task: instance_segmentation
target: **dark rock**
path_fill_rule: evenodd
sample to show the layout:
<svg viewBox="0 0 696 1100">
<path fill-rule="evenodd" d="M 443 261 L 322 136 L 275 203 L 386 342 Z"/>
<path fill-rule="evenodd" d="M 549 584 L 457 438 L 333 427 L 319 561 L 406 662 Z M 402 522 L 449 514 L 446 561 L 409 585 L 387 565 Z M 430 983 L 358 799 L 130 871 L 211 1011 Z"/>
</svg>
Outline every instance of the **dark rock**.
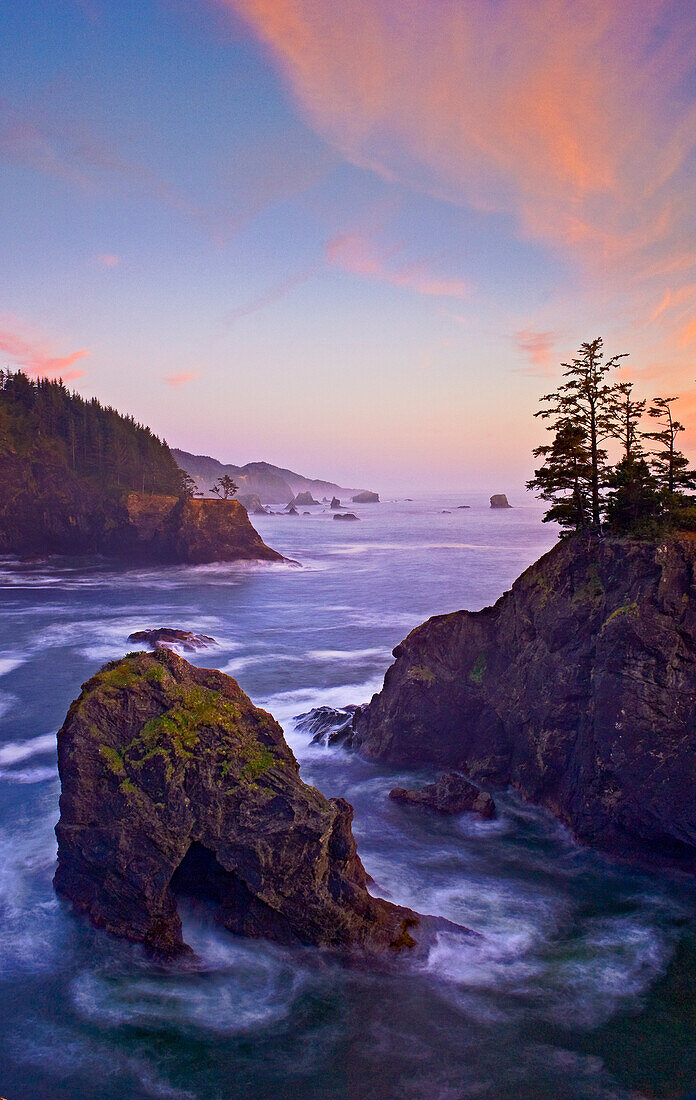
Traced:
<svg viewBox="0 0 696 1100">
<path fill-rule="evenodd" d="M 370 491 L 362 491 L 351 497 L 353 503 L 358 503 L 362 504 L 369 503 L 375 503 L 379 502 L 379 497 L 378 493 Z"/>
<path fill-rule="evenodd" d="M 175 645 L 189 652 L 217 645 L 216 641 L 213 637 L 184 630 L 163 627 L 137 631 L 129 635 L 128 641 L 143 642 L 155 649 L 161 646 Z"/>
<path fill-rule="evenodd" d="M 512 508 L 509 503 L 505 494 L 495 494 L 490 497 L 490 507 L 494 509 L 501 509 Z"/>
<path fill-rule="evenodd" d="M 295 505 L 290 505 L 286 510 L 285 514 L 294 516 L 298 516 L 299 514 L 298 510 L 293 506 Z"/>
<path fill-rule="evenodd" d="M 419 789 L 394 788 L 388 793 L 391 800 L 432 810 L 442 814 L 453 815 L 465 812 L 474 812 L 479 814 L 485 819 L 491 819 L 495 813 L 495 802 L 489 793 L 480 790 L 459 774 L 452 772 L 441 776 L 436 783 L 429 784 Z"/>
<path fill-rule="evenodd" d="M 441 514 L 451 514 L 451 511 L 447 510 L 442 510 Z"/>
<path fill-rule="evenodd" d="M 488 786 L 513 786 L 527 799 L 547 807 L 584 842 L 610 852 L 696 871 L 696 537 L 686 534 L 657 543 L 612 539 L 567 538 L 523 573 L 495 605 L 475 613 L 461 611 L 435 617 L 418 627 L 394 651 L 396 661 L 386 673 L 384 688 L 356 717 L 352 745 L 371 759 L 454 768 Z"/>
<path fill-rule="evenodd" d="M 332 517 L 336 520 L 341 520 L 354 521 L 359 519 L 359 517 L 352 513 L 337 513 Z"/>
<path fill-rule="evenodd" d="M 163 647 L 107 665 L 84 686 L 58 734 L 58 762 L 62 786 L 55 888 L 98 926 L 169 956 L 185 951 L 176 897 L 183 893 L 212 902 L 218 921 L 234 933 L 292 943 L 376 952 L 413 946 L 411 931 L 420 921 L 412 911 L 371 896 L 351 830 L 352 808 L 344 799 L 328 799 L 302 781 L 296 761 L 273 717 L 254 706 L 233 679 L 217 671 L 197 668 Z"/>
<path fill-rule="evenodd" d="M 297 507 L 305 507 L 319 504 L 319 501 L 315 500 L 310 492 L 306 491 L 297 494 L 291 504 Z"/>
<path fill-rule="evenodd" d="M 335 510 L 341 508 L 341 504 L 340 499 L 334 496 L 330 503 L 330 508 Z"/>
<path fill-rule="evenodd" d="M 459 509 L 470 509 L 470 506 L 468 505 L 460 505 L 456 507 Z"/>
<path fill-rule="evenodd" d="M 335 708 L 327 706 L 321 706 L 303 714 L 296 716 L 294 720 L 297 729 L 312 735 L 312 744 L 334 745 L 344 741 L 351 736 L 354 717 L 359 708 L 353 704 L 342 708 Z"/>
</svg>

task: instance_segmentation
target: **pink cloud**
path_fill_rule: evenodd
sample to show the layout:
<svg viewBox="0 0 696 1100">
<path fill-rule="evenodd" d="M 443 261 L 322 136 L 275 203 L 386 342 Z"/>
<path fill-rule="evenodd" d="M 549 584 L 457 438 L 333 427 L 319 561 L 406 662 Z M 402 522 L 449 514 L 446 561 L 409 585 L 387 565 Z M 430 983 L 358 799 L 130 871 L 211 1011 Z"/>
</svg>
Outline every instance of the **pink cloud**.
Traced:
<svg viewBox="0 0 696 1100">
<path fill-rule="evenodd" d="M 536 373 L 540 372 L 547 373 L 552 367 L 551 353 L 555 343 L 555 334 L 551 332 L 537 332 L 529 330 L 520 330 L 515 335 L 518 349 L 529 358 L 530 366 L 524 371 Z"/>
<path fill-rule="evenodd" d="M 696 177 L 691 170 L 696 149 L 696 100 L 684 92 L 696 50 L 696 21 L 669 0 L 634 0 L 607 4 L 607 0 L 437 0 L 341 0 L 217 0 L 244 17 L 278 62 L 297 106 L 307 121 L 348 160 L 381 176 L 454 203 L 513 216 L 519 237 L 545 244 L 571 258 L 590 286 L 600 278 L 613 284 L 622 315 L 648 318 L 669 288 L 674 296 L 693 270 L 696 251 Z M 684 322 L 668 304 L 658 317 L 666 352 L 676 356 L 686 335 Z M 379 278 L 377 259 L 354 242 L 343 244 L 342 262 Z M 696 313 L 696 293 L 687 306 Z"/>
<path fill-rule="evenodd" d="M 369 238 L 359 233 L 346 233 L 334 237 L 326 244 L 326 256 L 329 263 L 353 274 L 371 278 L 427 296 L 466 298 L 470 295 L 470 286 L 465 280 L 442 277 L 432 273 L 426 263 L 403 264 L 398 265 L 391 261 L 401 249 L 395 248 L 380 252 Z"/>
<path fill-rule="evenodd" d="M 120 262 L 120 256 L 114 253 L 101 253 L 96 256 L 97 263 L 101 266 L 108 269 L 118 266 Z"/>
<path fill-rule="evenodd" d="M 0 352 L 10 357 L 14 366 L 22 368 L 26 373 L 39 377 L 60 377 L 65 381 L 75 380 L 85 375 L 85 370 L 71 370 L 72 365 L 90 354 L 89 349 L 81 349 L 67 355 L 59 356 L 52 354 L 52 344 L 34 336 L 30 337 L 17 332 L 13 328 L 1 327 L 0 332 Z"/>
<path fill-rule="evenodd" d="M 162 380 L 168 385 L 175 388 L 191 382 L 198 378 L 198 372 L 182 372 L 174 375 L 164 377 Z"/>
</svg>

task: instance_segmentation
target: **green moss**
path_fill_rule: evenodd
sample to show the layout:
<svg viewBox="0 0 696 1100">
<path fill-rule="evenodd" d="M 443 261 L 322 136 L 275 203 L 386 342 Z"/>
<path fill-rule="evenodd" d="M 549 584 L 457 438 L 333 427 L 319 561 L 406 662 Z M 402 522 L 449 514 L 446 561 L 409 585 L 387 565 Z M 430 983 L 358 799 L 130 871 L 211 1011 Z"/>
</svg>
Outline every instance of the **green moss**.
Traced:
<svg viewBox="0 0 696 1100">
<path fill-rule="evenodd" d="M 482 683 L 487 666 L 487 657 L 484 651 L 476 657 L 469 673 L 469 682 L 479 685 Z"/>
<path fill-rule="evenodd" d="M 146 680 L 151 683 L 161 683 L 164 675 L 164 670 L 162 666 L 157 663 L 146 671 L 145 676 Z"/>
<path fill-rule="evenodd" d="M 585 583 L 574 592 L 572 599 L 573 603 L 577 604 L 584 603 L 596 603 L 603 599 L 605 592 L 596 566 L 592 565 L 586 571 L 585 578 Z"/>
<path fill-rule="evenodd" d="M 418 682 L 430 684 L 436 680 L 436 675 L 432 670 L 424 666 L 414 666 L 407 672 L 408 679 Z"/>
<path fill-rule="evenodd" d="M 122 793 L 127 796 L 131 795 L 135 795 L 137 793 L 137 789 L 130 779 L 126 778 L 120 783 L 119 788 Z"/>
<path fill-rule="evenodd" d="M 123 757 L 118 752 L 111 747 L 102 743 L 99 747 L 99 754 L 106 763 L 110 770 L 116 775 L 121 775 L 125 774 Z"/>
<path fill-rule="evenodd" d="M 632 603 L 618 607 L 609 615 L 603 624 L 602 631 L 612 621 L 622 617 L 638 614 L 638 605 L 636 601 L 633 601 Z"/>
<path fill-rule="evenodd" d="M 249 781 L 253 781 L 263 774 L 276 763 L 276 758 L 266 747 L 259 745 L 244 746 L 242 754 L 246 761 L 241 773 L 241 777 Z"/>
</svg>

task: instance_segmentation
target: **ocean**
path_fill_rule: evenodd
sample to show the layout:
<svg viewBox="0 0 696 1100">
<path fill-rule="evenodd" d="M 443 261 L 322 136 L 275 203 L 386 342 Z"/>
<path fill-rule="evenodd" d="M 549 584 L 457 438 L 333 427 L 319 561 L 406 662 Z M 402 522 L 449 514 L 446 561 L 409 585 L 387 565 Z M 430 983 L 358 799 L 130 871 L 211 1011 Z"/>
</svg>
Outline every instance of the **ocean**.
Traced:
<svg viewBox="0 0 696 1100">
<path fill-rule="evenodd" d="M 696 886 L 684 876 L 633 869 L 578 846 L 554 819 L 508 792 L 495 793 L 499 816 L 488 823 L 472 816 L 441 818 L 388 801 L 389 788 L 431 780 L 434 772 L 370 764 L 340 748 L 313 747 L 292 720 L 315 705 L 363 704 L 380 686 L 394 646 L 425 617 L 461 608 L 477 609 L 495 601 L 521 571 L 556 541 L 536 502 L 496 512 L 479 493 L 355 506 L 360 522 L 339 523 L 315 507 L 312 515 L 252 517 L 263 538 L 297 564 L 120 569 L 100 560 L 0 561 L 0 1004 L 0 1094 L 8 1100 L 147 1097 L 205 1100 L 273 1098 L 415 1100 L 681 1097 L 696 1089 Z M 226 672 L 281 722 L 307 782 L 353 803 L 358 850 L 380 896 L 472 928 L 480 937 L 441 932 L 426 955 L 373 967 L 343 963 L 319 952 L 236 938 L 213 924 L 204 909 L 183 907 L 184 934 L 198 961 L 165 966 L 88 925 L 53 894 L 59 792 L 54 736 L 81 684 L 104 663 L 132 649 L 131 631 L 159 625 L 213 634 L 220 645 L 188 659 Z"/>
</svg>

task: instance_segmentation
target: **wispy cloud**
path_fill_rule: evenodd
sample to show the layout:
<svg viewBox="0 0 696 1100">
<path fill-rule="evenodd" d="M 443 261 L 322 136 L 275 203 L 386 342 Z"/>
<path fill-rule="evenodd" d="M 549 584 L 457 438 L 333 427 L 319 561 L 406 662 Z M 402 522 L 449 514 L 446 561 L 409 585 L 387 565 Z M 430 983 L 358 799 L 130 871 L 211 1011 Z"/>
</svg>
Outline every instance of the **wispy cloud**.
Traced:
<svg viewBox="0 0 696 1100">
<path fill-rule="evenodd" d="M 553 366 L 551 354 L 555 345 L 556 337 L 555 333 L 550 331 L 538 332 L 527 330 L 521 330 L 514 334 L 518 349 L 529 359 L 529 366 L 521 369 L 524 373 L 543 374 L 549 373 Z"/>
<path fill-rule="evenodd" d="M 161 380 L 170 387 L 177 388 L 198 379 L 198 372 L 182 372 L 170 376 L 166 376 Z"/>
<path fill-rule="evenodd" d="M 229 324 L 238 319 L 252 314 L 276 303 L 298 286 L 315 276 L 321 270 L 322 264 L 314 264 L 291 275 L 275 284 L 265 292 L 232 309 L 226 314 L 224 321 Z"/>
<path fill-rule="evenodd" d="M 556 248 L 576 261 L 579 272 L 614 283 L 618 310 L 649 316 L 666 292 L 678 293 L 696 267 L 696 103 L 686 84 L 696 49 L 696 25 L 688 5 L 666 0 L 632 0 L 631 4 L 591 0 L 466 0 L 402 0 L 398 5 L 368 0 L 218 0 L 246 18 L 280 63 L 299 109 L 319 133 L 352 162 L 440 198 L 513 216 L 519 237 Z M 672 353 L 689 346 L 690 335 L 668 305 L 659 317 L 660 337 Z M 688 297 L 688 309 L 696 313 L 696 291 Z"/>
<path fill-rule="evenodd" d="M 369 237 L 360 233 L 345 233 L 334 237 L 326 244 L 326 255 L 329 263 L 354 274 L 373 279 L 426 296 L 464 298 L 470 296 L 470 286 L 464 279 L 444 277 L 433 272 L 427 262 L 400 263 L 395 259 L 401 251 L 400 247 L 381 251 Z"/>
<path fill-rule="evenodd" d="M 65 355 L 56 355 L 53 351 L 54 343 L 34 335 L 28 335 L 25 329 L 18 331 L 16 325 L 9 326 L 0 324 L 0 352 L 7 356 L 13 366 L 20 367 L 27 373 L 39 377 L 62 377 L 64 381 L 74 380 L 85 375 L 85 370 L 71 369 L 75 363 L 90 355 L 89 349 L 84 348 Z"/>
</svg>

